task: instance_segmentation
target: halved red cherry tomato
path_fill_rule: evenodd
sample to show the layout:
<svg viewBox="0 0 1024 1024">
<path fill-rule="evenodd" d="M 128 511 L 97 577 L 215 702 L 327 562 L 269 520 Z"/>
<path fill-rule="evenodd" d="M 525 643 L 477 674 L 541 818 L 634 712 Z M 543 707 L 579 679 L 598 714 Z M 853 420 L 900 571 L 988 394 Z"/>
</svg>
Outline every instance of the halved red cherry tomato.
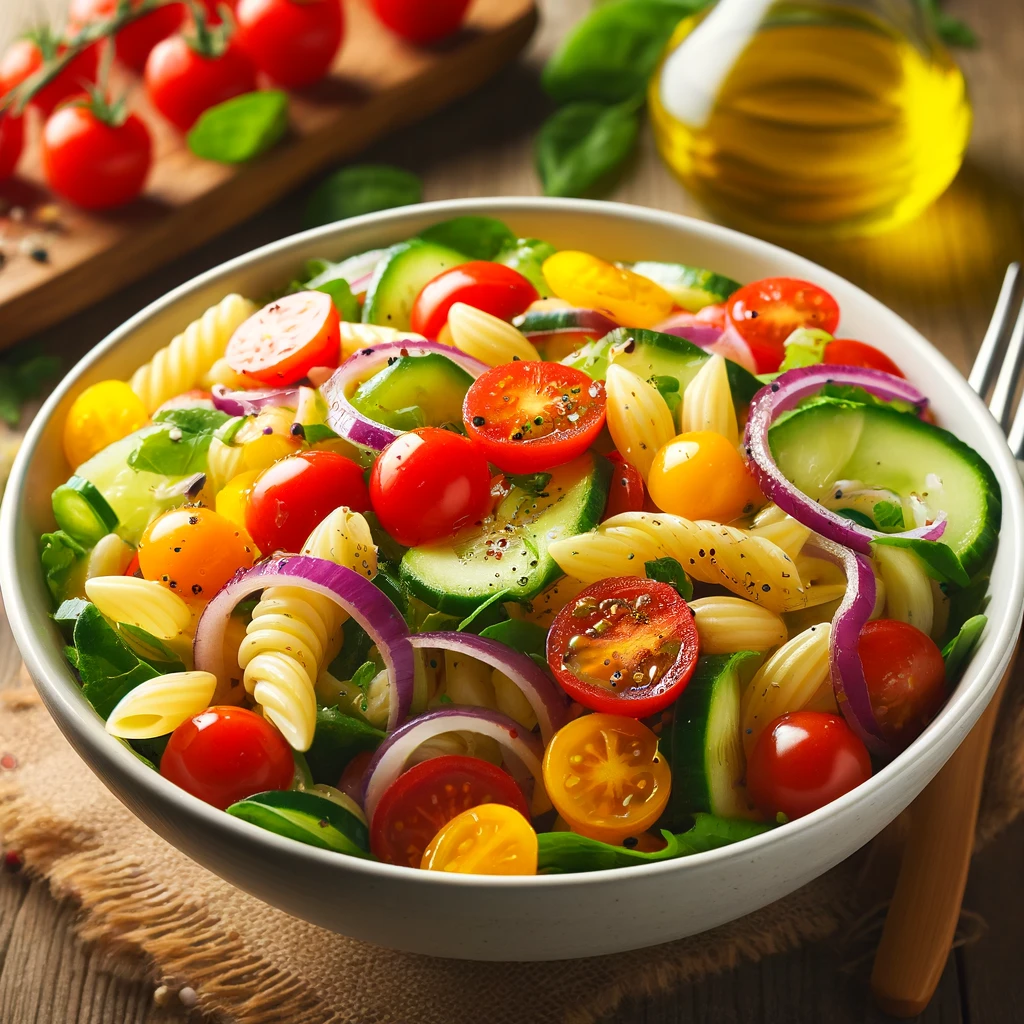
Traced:
<svg viewBox="0 0 1024 1024">
<path fill-rule="evenodd" d="M 448 537 L 462 527 L 481 519 L 487 512 L 491 503 L 491 477 L 486 458 L 470 439 L 442 428 L 426 427 L 402 434 L 382 451 L 372 466 L 369 484 L 372 506 L 382 526 L 400 544 L 411 547 Z"/>
<path fill-rule="evenodd" d="M 832 801 L 869 779 L 872 772 L 869 754 L 864 744 L 841 717 L 824 712 L 799 711 L 786 714 L 772 722 L 758 738 L 747 764 L 747 793 L 761 812 L 772 819 L 782 814 L 789 820 L 804 816 Z"/>
<path fill-rule="evenodd" d="M 854 366 L 876 369 L 904 379 L 904 375 L 898 366 L 883 352 L 871 345 L 851 339 L 836 339 L 826 345 L 824 353 L 824 364 Z"/>
<path fill-rule="evenodd" d="M 381 22 L 397 34 L 410 41 L 419 44 L 431 43 L 450 35 L 459 28 L 471 0 L 431 0 L 430 4 L 419 0 L 373 0 L 374 11 Z"/>
<path fill-rule="evenodd" d="M 530 281 L 510 267 L 487 261 L 474 261 L 446 270 L 425 284 L 413 304 L 410 316 L 410 330 L 435 340 L 447 321 L 449 310 L 454 303 L 462 302 L 507 321 L 526 310 L 528 306 L 538 298 L 538 293 Z"/>
<path fill-rule="evenodd" d="M 342 42 L 345 24 L 341 0 L 240 0 L 235 11 L 237 24 L 236 41 L 257 67 L 281 86 L 294 89 L 310 85 L 326 75 Z"/>
<path fill-rule="evenodd" d="M 337 507 L 346 506 L 354 511 L 363 512 L 370 508 L 369 496 L 360 466 L 336 452 L 315 450 L 302 452 L 277 461 L 258 477 L 249 493 L 245 513 L 246 529 L 261 552 L 268 554 L 276 551 L 299 552 L 312 531 Z"/>
<path fill-rule="evenodd" d="M 13 174 L 22 151 L 24 135 L 23 121 L 22 117 L 15 117 L 8 113 L 2 113 L 0 117 L 0 181 L 4 181 Z M 0 93 L 6 91 L 0 84 Z"/>
<path fill-rule="evenodd" d="M 337 366 L 340 355 L 340 323 L 337 310 L 330 296 L 320 291 L 301 291 L 273 301 L 251 316 L 236 329 L 227 346 L 226 359 L 233 370 L 268 384 L 287 385 L 302 379 L 313 366 Z"/>
<path fill-rule="evenodd" d="M 169 4 L 158 8 L 125 26 L 115 37 L 115 53 L 121 62 L 136 71 L 142 71 L 150 52 L 158 42 L 175 32 L 185 21 L 188 11 L 185 2 Z M 71 0 L 68 16 L 69 30 L 77 31 L 94 21 L 109 19 L 116 11 L 120 0 Z M 133 0 L 131 7 L 138 7 L 142 0 Z"/>
<path fill-rule="evenodd" d="M 784 342 L 793 331 L 803 327 L 820 329 L 833 334 L 839 320 L 839 306 L 828 292 L 806 281 L 784 277 L 766 279 L 746 285 L 732 295 L 727 304 L 727 320 L 748 344 L 754 356 L 759 374 L 777 371 L 784 356 Z"/>
<path fill-rule="evenodd" d="M 0 60 L 0 81 L 4 92 L 14 88 L 37 71 L 46 62 L 61 54 L 67 49 L 66 44 L 45 29 L 12 42 Z M 84 83 L 95 82 L 98 68 L 98 47 L 92 44 L 71 60 L 68 66 L 34 95 L 29 103 L 45 116 L 49 115 L 59 103 L 82 92 Z"/>
<path fill-rule="evenodd" d="M 250 710 L 231 706 L 214 706 L 179 725 L 171 735 L 160 761 L 160 774 L 184 790 L 214 806 L 223 809 L 258 792 L 289 789 L 295 770 L 291 749 L 281 733 L 266 719 Z"/>
<path fill-rule="evenodd" d="M 602 580 L 584 589 L 564 606 L 555 617 L 547 641 L 547 660 L 558 682 L 571 698 L 594 711 L 639 718 L 655 714 L 674 702 L 684 690 L 695 669 L 699 653 L 699 641 L 691 610 L 676 590 L 667 584 L 637 577 L 616 577 Z"/>
<path fill-rule="evenodd" d="M 463 407 L 463 416 L 468 436 L 476 442 L 490 462 L 509 473 L 526 473 L 545 470 L 568 462 L 582 454 L 594 442 L 605 422 L 605 389 L 603 381 L 595 380 L 581 370 L 555 363 L 524 361 L 497 366 L 480 376 L 467 391 Z"/>
<path fill-rule="evenodd" d="M 645 489 L 642 476 L 638 470 L 624 459 L 617 451 L 613 451 L 607 457 L 612 464 L 613 472 L 602 520 L 626 512 L 643 510 L 645 505 Z"/>
<path fill-rule="evenodd" d="M 503 804 L 517 810 L 530 822 L 530 813 L 523 794 L 513 779 L 501 769 L 481 759 L 457 755 L 446 755 L 421 762 L 399 776 L 383 794 L 374 812 L 370 832 L 371 849 L 375 856 L 389 863 L 420 867 L 424 852 L 435 835 L 450 821 L 465 810 L 484 804 Z"/>
<path fill-rule="evenodd" d="M 945 667 L 941 652 L 933 640 L 915 626 L 896 620 L 879 619 L 867 623 L 861 631 L 858 647 L 874 715 L 884 737 L 895 747 L 903 749 L 919 735 L 940 709 L 946 696 Z"/>
</svg>

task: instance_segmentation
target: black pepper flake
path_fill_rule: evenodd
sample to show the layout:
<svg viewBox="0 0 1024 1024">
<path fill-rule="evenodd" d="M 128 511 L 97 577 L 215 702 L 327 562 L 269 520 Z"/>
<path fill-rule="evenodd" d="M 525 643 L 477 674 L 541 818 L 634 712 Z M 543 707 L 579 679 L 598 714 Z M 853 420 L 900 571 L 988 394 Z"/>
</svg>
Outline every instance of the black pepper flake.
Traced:
<svg viewBox="0 0 1024 1024">
<path fill-rule="evenodd" d="M 197 584 L 193 584 L 191 589 L 193 594 L 197 596 L 202 593 L 203 589 L 201 585 Z"/>
<path fill-rule="evenodd" d="M 766 593 L 770 592 L 771 588 L 769 584 L 763 584 L 761 590 Z"/>
<path fill-rule="evenodd" d="M 628 836 L 623 839 L 622 844 L 625 849 L 633 849 L 637 846 L 639 841 L 637 837 Z"/>
<path fill-rule="evenodd" d="M 305 430 L 303 424 L 296 422 L 291 424 L 290 432 L 293 437 L 305 438 Z"/>
<path fill-rule="evenodd" d="M 473 425 L 479 427 L 485 425 L 486 421 L 484 417 L 478 415 L 473 417 L 472 422 Z"/>
<path fill-rule="evenodd" d="M 198 525 L 199 521 L 200 521 L 198 516 L 190 516 L 188 522 L 189 520 L 189 525 Z"/>
<path fill-rule="evenodd" d="M 777 382 L 773 382 L 770 386 L 772 392 L 777 392 L 780 390 L 780 386 Z M 748 452 L 749 454 L 749 447 Z"/>
</svg>

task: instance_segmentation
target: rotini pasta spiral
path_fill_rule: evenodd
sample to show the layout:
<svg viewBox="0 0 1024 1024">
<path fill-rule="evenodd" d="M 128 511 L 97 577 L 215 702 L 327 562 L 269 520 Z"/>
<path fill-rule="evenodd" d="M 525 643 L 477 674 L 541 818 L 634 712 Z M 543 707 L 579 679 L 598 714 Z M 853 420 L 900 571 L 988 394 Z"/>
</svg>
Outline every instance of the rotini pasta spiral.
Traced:
<svg viewBox="0 0 1024 1024">
<path fill-rule="evenodd" d="M 404 340 L 413 341 L 422 341 L 427 340 L 421 335 L 410 332 L 405 332 L 385 326 L 350 322 L 341 322 L 340 328 L 341 358 L 345 359 L 362 349 L 391 342 Z"/>
<path fill-rule="evenodd" d="M 161 639 L 172 639 L 192 628 L 192 615 L 189 607 L 181 597 L 159 583 L 132 576 L 96 576 L 85 583 L 86 596 L 103 615 L 115 621 L 136 626 Z"/>
<path fill-rule="evenodd" d="M 258 386 L 258 382 L 234 371 L 231 367 L 226 358 L 222 357 L 217 359 L 209 370 L 202 378 L 201 385 L 204 389 L 209 390 L 219 384 L 234 390 L 252 389 Z"/>
<path fill-rule="evenodd" d="M 769 540 L 781 548 L 793 559 L 797 557 L 809 537 L 812 531 L 774 504 L 769 504 L 754 517 L 750 532 L 754 536 Z"/>
<path fill-rule="evenodd" d="M 885 588 L 885 613 L 886 617 L 911 624 L 929 636 L 932 632 L 935 609 L 931 579 L 925 572 L 917 556 L 909 550 L 883 545 L 874 545 L 874 556 L 877 569 Z"/>
<path fill-rule="evenodd" d="M 531 342 L 512 325 L 487 312 L 457 301 L 449 311 L 447 323 L 453 345 L 460 350 L 492 367 L 518 360 L 525 361 L 538 361 L 541 357 Z"/>
<path fill-rule="evenodd" d="M 224 354 L 231 336 L 238 327 L 256 311 L 255 304 L 239 295 L 231 294 L 209 309 L 133 374 L 129 384 L 151 413 L 167 400 L 200 385 L 213 366 Z"/>
<path fill-rule="evenodd" d="M 212 673 L 201 671 L 187 671 L 162 675 L 144 682 L 127 693 L 110 713 L 106 723 L 106 732 L 124 739 L 148 739 L 167 735 L 188 719 L 210 707 L 217 685 L 216 677 Z"/>
<path fill-rule="evenodd" d="M 606 378 L 606 397 L 607 425 L 617 449 L 624 459 L 633 465 L 646 481 L 655 456 L 660 448 L 676 435 L 672 414 L 661 394 L 650 384 L 631 371 L 612 362 L 608 367 Z"/>
<path fill-rule="evenodd" d="M 766 608 L 737 597 L 713 596 L 689 602 L 698 632 L 701 654 L 722 654 L 746 651 L 765 652 L 786 642 L 788 634 L 785 624 L 779 616 Z"/>
<path fill-rule="evenodd" d="M 722 356 L 715 354 L 708 359 L 687 386 L 683 394 L 681 414 L 681 432 L 710 431 L 723 435 L 731 444 L 738 444 L 738 426 L 725 361 Z"/>
<path fill-rule="evenodd" d="M 343 506 L 330 513 L 312 532 L 303 547 L 301 554 L 323 559 L 350 568 L 372 580 L 377 573 L 377 552 L 368 523 L 362 515 Z"/>
<path fill-rule="evenodd" d="M 211 440 L 207 455 L 206 490 L 211 496 L 215 496 L 228 482 L 245 469 L 245 448 L 240 445 L 229 445 L 216 437 Z"/>
</svg>

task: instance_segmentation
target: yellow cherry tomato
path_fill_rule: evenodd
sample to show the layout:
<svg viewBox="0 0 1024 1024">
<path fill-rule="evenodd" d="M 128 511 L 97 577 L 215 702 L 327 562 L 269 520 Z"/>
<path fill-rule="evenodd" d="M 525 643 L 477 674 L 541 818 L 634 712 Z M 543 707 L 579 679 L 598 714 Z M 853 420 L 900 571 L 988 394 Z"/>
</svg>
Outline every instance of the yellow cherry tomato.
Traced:
<svg viewBox="0 0 1024 1024">
<path fill-rule="evenodd" d="M 90 386 L 75 399 L 65 421 L 63 443 L 65 454 L 70 465 L 76 468 L 107 446 L 144 426 L 150 420 L 145 405 L 126 382 L 115 380 L 108 380 Z"/>
<path fill-rule="evenodd" d="M 249 495 L 256 480 L 262 474 L 263 469 L 253 469 L 242 472 L 231 478 L 217 494 L 215 500 L 215 507 L 218 514 L 228 519 L 247 534 L 245 522 L 245 511 Z"/>
<path fill-rule="evenodd" d="M 534 829 L 519 811 L 505 805 L 491 803 L 479 805 L 463 812 L 452 819 L 438 832 L 425 849 L 421 863 L 422 869 L 457 873 L 501 875 L 532 875 L 537 873 L 538 841 Z"/>
<path fill-rule="evenodd" d="M 251 567 L 254 560 L 251 542 L 241 529 L 225 517 L 210 509 L 197 506 L 186 506 L 166 512 L 151 523 L 142 536 L 138 550 L 139 564 L 144 578 L 161 582 L 187 600 L 209 600 L 239 569 Z"/>
<path fill-rule="evenodd" d="M 546 789 L 554 807 L 575 833 L 607 843 L 618 844 L 628 837 L 638 837 L 660 817 L 668 801 L 671 785 L 671 773 L 665 758 L 659 753 L 657 736 L 637 719 L 599 713 L 583 715 L 561 728 L 547 745 L 543 765 L 543 775 Z"/>
<path fill-rule="evenodd" d="M 764 501 L 738 450 L 722 435 L 709 431 L 682 433 L 663 446 L 656 454 L 651 467 L 647 483 L 650 498 L 662 511 L 693 520 L 713 520 L 717 522 L 729 522 Z"/>
<path fill-rule="evenodd" d="M 567 250 L 556 253 L 543 262 L 542 271 L 546 282 L 555 295 L 576 307 L 596 309 L 625 327 L 651 328 L 666 319 L 676 306 L 670 294 L 655 282 L 584 252 Z"/>
</svg>

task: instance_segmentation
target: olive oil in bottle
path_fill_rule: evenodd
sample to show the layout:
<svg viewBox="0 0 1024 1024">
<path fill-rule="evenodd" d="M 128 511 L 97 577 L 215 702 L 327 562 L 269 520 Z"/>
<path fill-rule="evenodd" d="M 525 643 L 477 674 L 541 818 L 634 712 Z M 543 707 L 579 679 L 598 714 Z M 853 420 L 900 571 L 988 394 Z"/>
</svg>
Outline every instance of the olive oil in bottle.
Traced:
<svg viewBox="0 0 1024 1024">
<path fill-rule="evenodd" d="M 970 132 L 971 114 L 962 73 L 925 23 L 914 0 L 720 0 L 716 7 L 680 23 L 650 88 L 650 104 L 657 143 L 664 159 L 696 197 L 724 218 L 765 234 L 828 237 L 875 233 L 911 220 L 946 189 L 959 169 Z"/>
</svg>

